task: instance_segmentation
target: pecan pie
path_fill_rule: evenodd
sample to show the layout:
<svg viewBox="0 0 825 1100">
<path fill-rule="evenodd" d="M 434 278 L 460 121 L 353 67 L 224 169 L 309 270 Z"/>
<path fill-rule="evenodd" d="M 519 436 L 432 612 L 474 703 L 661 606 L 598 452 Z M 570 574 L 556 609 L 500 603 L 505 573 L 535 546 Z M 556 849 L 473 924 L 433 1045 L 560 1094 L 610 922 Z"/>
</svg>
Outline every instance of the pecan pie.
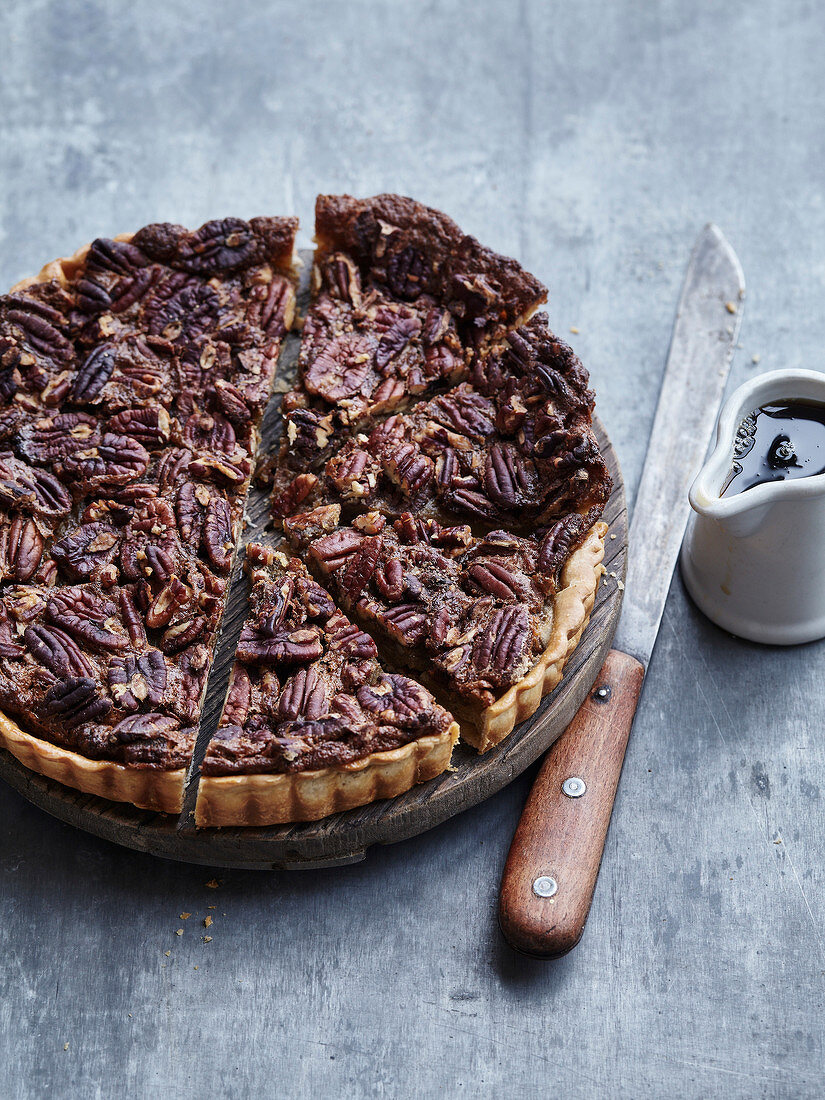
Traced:
<svg viewBox="0 0 825 1100">
<path fill-rule="evenodd" d="M 258 424 L 271 392 L 278 355 L 294 311 L 294 218 L 210 221 L 195 233 L 167 223 L 148 226 L 129 238 L 98 239 L 69 259 L 56 261 L 0 299 L 0 640 L 0 743 L 30 767 L 92 793 L 169 811 L 180 806 L 256 448 Z"/>
<path fill-rule="evenodd" d="M 545 314 L 537 314 L 526 326 L 510 333 L 504 346 L 473 363 L 472 380 L 377 423 L 371 432 L 346 440 L 330 460 L 300 509 L 323 503 L 339 503 L 348 515 L 372 508 L 397 517 L 406 511 L 451 524 L 464 520 L 481 527 L 530 532 L 575 509 L 596 519 L 610 494 L 611 480 L 591 427 L 593 395 L 588 388 L 588 376 L 573 351 L 550 333 Z M 289 505 L 290 492 L 282 500 Z"/>
<path fill-rule="evenodd" d="M 329 505 L 284 521 L 288 539 L 347 611 L 379 640 L 382 650 L 398 668 L 413 668 L 461 721 L 462 737 L 483 752 L 499 742 L 517 722 L 534 711 L 543 696 L 559 682 L 564 662 L 576 644 L 589 615 L 600 573 L 605 524 L 591 525 L 577 512 L 556 521 L 541 538 L 525 538 L 499 529 L 474 538 L 468 525 L 449 527 L 405 513 L 391 523 L 378 512 L 364 513 L 349 526 L 338 526 L 340 506 Z"/>
<path fill-rule="evenodd" d="M 460 382 L 489 346 L 531 315 L 546 297 L 545 287 L 512 260 L 489 251 L 442 214 L 411 200 L 391 194 L 362 201 L 345 196 L 319 196 L 316 206 L 316 252 L 313 273 L 313 302 L 305 321 L 299 363 L 300 384 L 283 398 L 284 428 L 280 467 L 275 480 L 275 505 L 283 515 L 295 510 L 314 484 L 314 476 L 335 450 L 338 435 L 363 429 L 380 416 Z"/>
<path fill-rule="evenodd" d="M 587 622 L 601 571 L 605 526 L 598 521 L 612 486 L 591 426 L 593 399 L 584 367 L 535 310 L 547 298 L 545 288 L 514 261 L 488 251 L 443 215 L 404 197 L 383 195 L 370 199 L 318 197 L 311 303 L 303 328 L 297 381 L 283 399 L 283 435 L 274 466 L 272 510 L 297 558 L 255 544 L 249 547 L 250 604 L 220 725 L 206 749 L 195 814 L 199 825 L 254 825 L 310 819 L 394 795 L 445 770 L 458 731 L 482 752 L 496 744 L 553 689 Z M 195 232 L 169 224 L 150 225 L 131 236 L 95 242 L 0 297 L 0 744 L 32 769 L 90 793 L 166 812 L 180 809 L 255 464 L 260 424 L 295 307 L 294 218 L 211 221 Z"/>
<path fill-rule="evenodd" d="M 405 676 L 384 671 L 374 640 L 340 612 L 328 593 L 314 581 L 300 561 L 277 550 L 253 544 L 247 547 L 246 568 L 251 581 L 250 612 L 242 630 L 221 724 L 207 748 L 198 793 L 196 820 L 199 825 L 262 825 L 298 820 L 311 820 L 381 798 L 391 797 L 446 770 L 459 727 L 424 687 Z"/>
</svg>

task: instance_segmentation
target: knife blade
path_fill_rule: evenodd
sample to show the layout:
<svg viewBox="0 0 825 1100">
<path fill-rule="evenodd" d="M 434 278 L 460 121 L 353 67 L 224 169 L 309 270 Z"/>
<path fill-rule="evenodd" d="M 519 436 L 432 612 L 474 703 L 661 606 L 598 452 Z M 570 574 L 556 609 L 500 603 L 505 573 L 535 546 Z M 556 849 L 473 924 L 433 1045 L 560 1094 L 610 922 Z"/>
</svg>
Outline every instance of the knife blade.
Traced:
<svg viewBox="0 0 825 1100">
<path fill-rule="evenodd" d="M 594 891 L 626 747 L 689 515 L 688 488 L 705 455 L 727 379 L 740 325 L 745 291 L 743 271 L 736 255 L 717 226 L 708 224 L 694 246 L 682 288 L 654 421 L 629 533 L 629 557 L 622 612 L 612 648 L 590 694 L 563 735 L 547 754 L 529 795 L 507 857 L 500 892 L 499 923 L 506 940 L 519 951 L 541 958 L 556 958 L 573 948 L 582 936 Z"/>
</svg>

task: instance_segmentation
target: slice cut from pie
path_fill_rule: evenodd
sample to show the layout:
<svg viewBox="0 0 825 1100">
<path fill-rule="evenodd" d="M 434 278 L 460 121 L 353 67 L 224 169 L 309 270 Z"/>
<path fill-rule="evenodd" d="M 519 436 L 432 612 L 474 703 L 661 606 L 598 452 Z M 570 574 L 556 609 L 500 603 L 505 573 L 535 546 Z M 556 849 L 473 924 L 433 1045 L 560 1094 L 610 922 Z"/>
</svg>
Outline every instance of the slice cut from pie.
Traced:
<svg viewBox="0 0 825 1100">
<path fill-rule="evenodd" d="M 180 804 L 251 473 L 260 419 L 270 393 L 280 346 L 294 313 L 293 253 L 296 219 L 261 218 L 210 222 L 195 233 L 166 223 L 148 226 L 132 236 L 94 242 L 69 259 L 56 261 L 0 299 L 0 705 L 0 743 L 28 766 L 82 790 L 154 809 L 176 811 Z"/>
<path fill-rule="evenodd" d="M 380 512 L 366 513 L 347 526 L 339 526 L 340 506 L 331 504 L 284 521 L 288 539 L 339 602 L 378 641 L 380 650 L 396 668 L 411 669 L 460 720 L 462 737 L 483 752 L 500 742 L 518 722 L 533 714 L 544 696 L 556 686 L 589 618 L 602 569 L 606 526 L 574 512 L 557 521 L 540 539 L 522 537 L 500 530 L 476 539 L 467 525 L 444 528 L 433 520 L 423 520 L 406 513 L 390 524 Z"/>
<path fill-rule="evenodd" d="M 381 195 L 364 201 L 345 196 L 319 196 L 316 206 L 316 252 L 313 273 L 313 302 L 304 324 L 297 388 L 283 397 L 284 429 L 280 464 L 273 493 L 276 509 L 283 515 L 292 513 L 315 484 L 314 477 L 339 444 L 342 435 L 368 428 L 375 420 L 462 381 L 477 358 L 512 329 L 524 322 L 547 297 L 543 285 L 514 261 L 487 250 L 444 215 L 409 199 L 394 195 Z"/>
<path fill-rule="evenodd" d="M 570 348 L 551 334 L 545 314 L 538 314 L 525 327 L 510 333 L 504 346 L 473 362 L 472 379 L 379 423 L 368 433 L 345 440 L 330 460 L 301 508 L 337 502 L 348 517 L 370 509 L 395 518 L 408 511 L 444 523 L 469 522 L 475 530 L 505 527 L 509 531 L 531 533 L 576 509 L 595 522 L 610 494 L 611 480 L 591 426 L 593 395 L 588 388 L 588 374 Z"/>
<path fill-rule="evenodd" d="M 375 641 L 339 611 L 328 593 L 313 579 L 301 563 L 272 548 L 250 544 L 245 565 L 251 581 L 250 613 L 243 627 L 221 724 L 207 747 L 195 806 L 198 826 L 263 825 L 316 819 L 399 793 L 446 770 L 459 727 L 424 687 L 403 675 L 387 673 L 378 660 Z"/>
</svg>

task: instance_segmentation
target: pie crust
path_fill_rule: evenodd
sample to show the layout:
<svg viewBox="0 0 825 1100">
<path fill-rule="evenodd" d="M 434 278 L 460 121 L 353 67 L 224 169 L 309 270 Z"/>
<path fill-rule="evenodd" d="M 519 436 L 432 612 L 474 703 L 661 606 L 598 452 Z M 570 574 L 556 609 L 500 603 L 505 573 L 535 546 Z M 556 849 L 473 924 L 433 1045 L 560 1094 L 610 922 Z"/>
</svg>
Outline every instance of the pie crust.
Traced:
<svg viewBox="0 0 825 1100">
<path fill-rule="evenodd" d="M 0 712 L 0 746 L 13 755 L 18 761 L 31 770 L 79 791 L 111 800 L 130 803 L 142 809 L 172 813 L 181 813 L 186 769 L 163 770 L 126 766 L 113 761 L 94 760 L 26 733 L 11 719 Z"/>
<path fill-rule="evenodd" d="M 443 734 L 425 736 L 394 749 L 372 754 L 343 766 L 289 774 L 255 774 L 218 777 L 204 776 L 200 779 L 195 819 L 198 826 L 260 826 L 300 821 L 312 821 L 380 799 L 392 798 L 446 771 L 460 730 L 454 721 Z"/>
</svg>

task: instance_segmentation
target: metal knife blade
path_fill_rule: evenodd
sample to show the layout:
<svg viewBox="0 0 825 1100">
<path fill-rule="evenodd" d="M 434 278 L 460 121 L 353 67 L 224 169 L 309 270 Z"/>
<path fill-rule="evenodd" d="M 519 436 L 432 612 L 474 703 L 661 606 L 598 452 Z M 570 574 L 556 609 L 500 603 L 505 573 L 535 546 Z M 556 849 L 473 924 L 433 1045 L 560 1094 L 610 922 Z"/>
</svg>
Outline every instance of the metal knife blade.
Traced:
<svg viewBox="0 0 825 1100">
<path fill-rule="evenodd" d="M 510 849 L 501 883 L 499 922 L 506 939 L 520 951 L 542 958 L 556 958 L 573 948 L 582 935 L 594 892 L 627 743 L 689 513 L 688 486 L 705 453 L 724 387 L 737 337 L 744 296 L 744 277 L 736 256 L 717 227 L 708 224 L 694 247 L 684 282 L 629 537 L 630 558 L 623 611 L 614 644 L 589 695 L 556 745 L 548 752 L 528 798 Z"/>
<path fill-rule="evenodd" d="M 622 612 L 613 646 L 648 666 L 689 515 L 688 488 L 705 456 L 722 397 L 740 327 L 745 288 L 744 275 L 737 256 L 717 226 L 708 223 L 694 246 L 680 297 L 665 372 L 629 532 L 629 555 Z"/>
</svg>

